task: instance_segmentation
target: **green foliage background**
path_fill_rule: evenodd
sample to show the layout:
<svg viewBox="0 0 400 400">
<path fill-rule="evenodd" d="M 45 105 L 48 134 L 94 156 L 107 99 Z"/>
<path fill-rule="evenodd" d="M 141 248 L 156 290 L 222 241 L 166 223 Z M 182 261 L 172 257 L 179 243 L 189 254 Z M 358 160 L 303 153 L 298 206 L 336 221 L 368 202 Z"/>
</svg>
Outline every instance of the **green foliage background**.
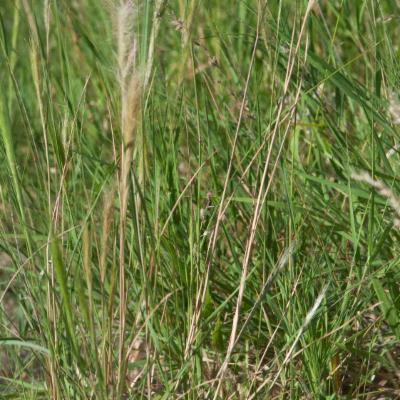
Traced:
<svg viewBox="0 0 400 400">
<path fill-rule="evenodd" d="M 399 86 L 399 3 L 395 0 L 331 0 L 316 2 L 276 0 L 170 0 L 155 14 L 156 1 L 140 0 L 134 27 L 139 44 L 137 65 L 145 74 L 153 26 L 159 25 L 150 80 L 142 99 L 140 125 L 136 133 L 125 246 L 125 269 L 127 290 L 126 365 L 118 363 L 118 297 L 119 213 L 118 178 L 121 139 L 119 87 L 113 17 L 115 4 L 96 0 L 2 1 L 0 5 L 0 390 L 2 398 L 35 399 L 182 398 L 186 399 L 309 398 L 398 398 L 400 357 L 399 232 L 396 226 L 397 212 L 385 196 L 351 177 L 353 172 L 364 171 L 393 191 L 400 194 L 398 142 Z M 241 280 L 245 285 L 239 313 L 237 341 L 218 391 L 218 373 L 226 357 Z M 243 261 L 259 194 L 265 195 L 246 272 Z M 327 292 L 310 322 L 305 318 L 326 286 Z M 209 253 L 222 201 L 224 208 L 213 252 Z M 198 313 L 194 338 L 190 331 Z M 117 390 L 118 375 L 125 381 Z M 274 273 L 284 257 L 281 272 Z M 268 161 L 266 180 L 262 175 Z"/>
</svg>

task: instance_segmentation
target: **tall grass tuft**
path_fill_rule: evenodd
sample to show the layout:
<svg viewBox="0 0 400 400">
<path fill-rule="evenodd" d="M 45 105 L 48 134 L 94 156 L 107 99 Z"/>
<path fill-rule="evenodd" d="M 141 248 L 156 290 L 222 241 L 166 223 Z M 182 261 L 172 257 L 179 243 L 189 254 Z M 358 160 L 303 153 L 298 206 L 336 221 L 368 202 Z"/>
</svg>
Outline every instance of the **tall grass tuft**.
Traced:
<svg viewBox="0 0 400 400">
<path fill-rule="evenodd" d="M 395 1 L 235 0 L 117 0 L 41 1 L 0 1 L 0 399 L 75 400 L 170 399 L 353 399 L 399 398 L 400 340 L 399 162 L 398 39 L 400 32 Z"/>
</svg>

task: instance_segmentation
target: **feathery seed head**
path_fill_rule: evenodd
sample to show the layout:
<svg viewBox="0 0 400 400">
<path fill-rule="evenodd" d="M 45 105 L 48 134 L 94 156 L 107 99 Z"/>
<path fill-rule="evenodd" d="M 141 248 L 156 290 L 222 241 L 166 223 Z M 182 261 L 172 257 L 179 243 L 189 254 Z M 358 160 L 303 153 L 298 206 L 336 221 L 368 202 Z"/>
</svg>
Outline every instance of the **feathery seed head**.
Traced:
<svg viewBox="0 0 400 400">
<path fill-rule="evenodd" d="M 398 228 L 400 228 L 400 200 L 393 192 L 390 188 L 389 188 L 381 181 L 373 179 L 367 172 L 358 172 L 360 173 L 352 172 L 352 178 L 359 181 L 366 183 L 373 187 L 379 194 L 389 200 L 391 206 L 398 217 L 394 221 L 394 225 Z"/>
<path fill-rule="evenodd" d="M 389 96 L 389 112 L 392 119 L 393 124 L 395 125 L 399 125 L 400 123 L 400 102 L 398 96 L 397 96 L 393 93 L 392 92 Z"/>
<path fill-rule="evenodd" d="M 116 21 L 117 54 L 118 68 L 118 73 L 121 95 L 121 125 L 123 140 L 126 147 L 132 146 L 136 130 L 141 96 L 142 92 L 142 75 L 139 71 L 137 65 L 137 42 L 135 30 L 135 25 L 137 13 L 137 8 L 135 4 L 132 0 L 122 0 L 117 7 L 115 15 Z"/>
</svg>

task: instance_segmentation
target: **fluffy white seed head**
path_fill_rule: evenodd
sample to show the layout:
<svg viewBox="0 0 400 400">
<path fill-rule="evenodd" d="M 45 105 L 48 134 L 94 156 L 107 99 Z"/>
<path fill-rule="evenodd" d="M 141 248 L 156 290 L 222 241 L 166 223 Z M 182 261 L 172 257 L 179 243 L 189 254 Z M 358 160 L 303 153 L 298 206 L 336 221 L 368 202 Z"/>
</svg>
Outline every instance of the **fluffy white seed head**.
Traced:
<svg viewBox="0 0 400 400">
<path fill-rule="evenodd" d="M 391 189 L 386 186 L 383 182 L 374 179 L 366 172 L 352 172 L 352 178 L 359 181 L 366 183 L 373 187 L 379 194 L 389 200 L 391 206 L 396 214 L 398 218 L 395 219 L 394 223 L 397 228 L 400 228 L 400 199 L 393 193 Z"/>
</svg>

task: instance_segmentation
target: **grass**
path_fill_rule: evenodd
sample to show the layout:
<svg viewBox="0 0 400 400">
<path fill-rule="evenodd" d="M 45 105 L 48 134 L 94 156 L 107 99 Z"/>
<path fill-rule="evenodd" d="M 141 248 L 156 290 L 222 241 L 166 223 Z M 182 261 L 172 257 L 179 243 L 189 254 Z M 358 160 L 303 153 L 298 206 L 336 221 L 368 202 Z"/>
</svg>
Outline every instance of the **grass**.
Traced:
<svg viewBox="0 0 400 400">
<path fill-rule="evenodd" d="M 297 1 L 231 0 L 119 1 L 19 0 L 0 3 L 0 397 L 6 399 L 368 399 L 399 398 L 400 377 L 399 204 L 399 88 L 398 5 L 396 1 L 353 0 Z"/>
</svg>

